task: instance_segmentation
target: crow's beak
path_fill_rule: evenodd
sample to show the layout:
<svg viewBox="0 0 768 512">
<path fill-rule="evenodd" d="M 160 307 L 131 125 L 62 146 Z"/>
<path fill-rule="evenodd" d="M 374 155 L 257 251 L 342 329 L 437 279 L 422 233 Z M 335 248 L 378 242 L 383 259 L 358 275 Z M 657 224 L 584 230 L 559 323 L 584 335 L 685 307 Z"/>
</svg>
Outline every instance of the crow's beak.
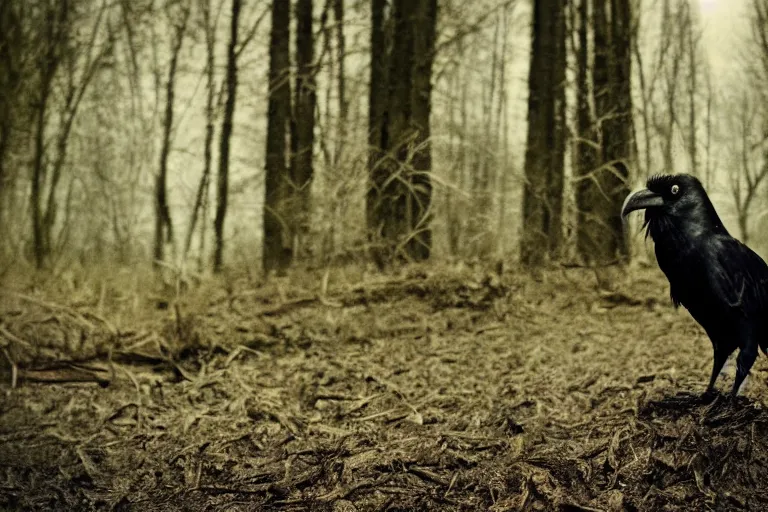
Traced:
<svg viewBox="0 0 768 512">
<path fill-rule="evenodd" d="M 637 210 L 660 206 L 664 204 L 663 198 L 659 195 L 647 189 L 643 189 L 630 195 L 628 195 L 622 208 L 621 215 L 622 217 L 626 217 L 630 212 Z"/>
</svg>

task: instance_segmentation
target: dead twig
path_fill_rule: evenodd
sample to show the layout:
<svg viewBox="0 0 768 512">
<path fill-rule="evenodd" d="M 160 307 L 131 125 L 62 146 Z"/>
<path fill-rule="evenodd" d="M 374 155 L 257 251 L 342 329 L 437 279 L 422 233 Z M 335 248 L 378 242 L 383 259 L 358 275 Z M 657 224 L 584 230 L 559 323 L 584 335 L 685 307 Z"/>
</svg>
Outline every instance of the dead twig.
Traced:
<svg viewBox="0 0 768 512">
<path fill-rule="evenodd" d="M 14 389 L 17 387 L 18 377 L 18 367 L 15 361 L 12 359 L 10 354 L 4 346 L 2 349 L 4 355 L 8 361 L 10 365 L 11 369 L 11 388 Z"/>
<path fill-rule="evenodd" d="M 95 330 L 95 325 L 88 320 L 85 316 L 72 308 L 67 306 L 48 302 L 40 299 L 23 294 L 13 292 L 10 294 L 22 300 L 23 300 L 43 307 L 52 311 L 61 311 L 67 313 L 80 322 L 82 326 L 86 327 L 91 330 Z"/>
</svg>

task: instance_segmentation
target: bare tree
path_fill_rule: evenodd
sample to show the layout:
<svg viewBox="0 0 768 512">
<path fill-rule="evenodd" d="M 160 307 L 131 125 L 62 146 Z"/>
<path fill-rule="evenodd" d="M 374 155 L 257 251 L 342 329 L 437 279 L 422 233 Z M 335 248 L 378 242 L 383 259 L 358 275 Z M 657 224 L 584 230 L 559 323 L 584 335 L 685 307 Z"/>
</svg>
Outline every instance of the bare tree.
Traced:
<svg viewBox="0 0 768 512">
<path fill-rule="evenodd" d="M 30 201 L 32 205 L 32 229 L 35 264 L 39 268 L 44 268 L 53 249 L 53 232 L 57 219 L 59 185 L 66 161 L 71 132 L 83 98 L 105 55 L 111 52 L 111 35 L 107 35 L 107 42 L 99 46 L 98 41 L 108 3 L 102 2 L 97 12 L 87 40 L 83 42 L 76 37 L 77 30 L 70 1 L 49 3 L 44 6 L 41 38 L 42 42 L 37 64 L 39 72 L 37 97 L 35 103 L 34 142 Z M 50 157 L 46 141 L 46 129 L 49 123 L 50 111 L 56 99 L 56 78 L 63 82 L 63 95 L 55 140 L 55 153 Z"/>
<path fill-rule="evenodd" d="M 495 159 L 497 148 L 492 142 L 498 134 L 498 128 L 495 122 L 495 100 L 502 83 L 499 79 L 499 32 L 504 29 L 501 25 L 503 20 L 499 17 L 494 24 L 493 36 L 490 43 L 491 51 L 491 61 L 488 67 L 489 79 L 482 81 L 481 107 L 482 137 L 488 144 L 484 146 L 477 146 L 476 156 L 477 160 L 472 178 L 472 189 L 475 206 L 470 224 L 471 250 L 473 254 L 490 254 L 494 238 L 490 226 L 491 216 L 493 209 L 493 195 L 492 190 L 495 180 L 496 163 Z"/>
<path fill-rule="evenodd" d="M 592 111 L 590 73 L 590 40 L 589 33 L 590 21 L 588 8 L 589 0 L 578 0 L 578 12 L 572 12 L 578 44 L 576 52 L 576 111 L 576 136 L 574 145 L 576 166 L 575 173 L 575 197 L 577 208 L 577 249 L 579 253 L 586 254 L 593 250 L 592 241 L 592 233 L 586 228 L 589 218 L 593 200 L 590 196 L 592 189 L 590 182 L 590 176 L 595 167 L 597 156 L 597 147 L 594 115 Z"/>
<path fill-rule="evenodd" d="M 705 131 L 704 152 L 705 156 L 704 173 L 704 183 L 708 190 L 713 186 L 713 176 L 715 163 L 713 133 L 714 129 L 713 124 L 713 116 L 715 108 L 715 94 L 710 70 L 705 75 L 706 94 L 705 119 Z"/>
<path fill-rule="evenodd" d="M 634 31 L 630 0 L 594 0 L 592 18 L 594 49 L 594 62 L 592 72 L 592 97 L 595 108 L 595 121 L 597 150 L 594 168 L 588 172 L 582 166 L 578 180 L 577 208 L 580 216 L 578 247 L 581 257 L 590 264 L 610 264 L 625 261 L 629 255 L 629 244 L 619 214 L 622 203 L 629 191 L 629 169 L 636 153 L 632 109 L 631 86 L 631 48 Z"/>
<path fill-rule="evenodd" d="M 632 50 L 637 69 L 641 101 L 637 106 L 642 124 L 641 134 L 643 157 L 640 161 L 641 169 L 647 174 L 660 169 L 670 172 L 677 170 L 686 170 L 697 175 L 701 174 L 702 157 L 701 152 L 704 141 L 706 126 L 702 126 L 702 113 L 707 110 L 705 90 L 701 87 L 707 83 L 709 69 L 702 53 L 701 38 L 703 33 L 697 13 L 697 7 L 689 0 L 656 0 L 646 10 L 646 15 L 658 15 L 658 23 L 646 23 L 643 32 L 648 34 L 648 40 L 642 47 L 651 49 L 643 51 L 640 44 L 634 44 Z M 681 162 L 675 158 L 675 146 L 681 142 L 687 158 Z M 639 22 L 634 22 L 633 34 L 640 33 Z M 658 148 L 658 160 L 656 156 L 654 148 Z"/>
<path fill-rule="evenodd" d="M 407 213 L 409 218 L 411 232 L 406 244 L 406 252 L 411 259 L 419 261 L 429 258 L 432 247 L 432 233 L 430 225 L 431 220 L 432 186 L 430 174 L 432 168 L 431 135 L 430 121 L 432 104 L 432 70 L 435 53 L 436 32 L 438 12 L 438 0 L 422 0 L 413 6 L 412 14 L 414 39 L 412 52 L 414 56 L 413 82 L 410 97 L 411 118 L 410 122 L 414 133 L 408 137 L 413 137 L 414 150 L 411 155 L 414 170 L 411 179 L 412 193 L 408 196 Z"/>
<path fill-rule="evenodd" d="M 9 190 L 15 182 L 15 176 L 9 161 L 12 147 L 19 142 L 18 128 L 29 121 L 27 111 L 22 106 L 28 99 L 29 92 L 24 92 L 31 87 L 32 74 L 26 64 L 32 43 L 22 27 L 28 22 L 21 7 L 21 2 L 8 0 L 0 3 L 0 90 L 4 91 L 0 95 L 0 256 L 7 256 L 10 234 L 7 215 Z"/>
<path fill-rule="evenodd" d="M 768 123 L 758 101 L 754 101 L 759 97 L 748 90 L 744 90 L 738 103 L 731 113 L 731 133 L 737 138 L 729 146 L 734 167 L 734 171 L 729 174 L 730 190 L 734 203 L 739 231 L 739 237 L 744 244 L 749 242 L 749 218 L 760 187 L 768 175 L 768 146 L 760 140 L 768 139 Z"/>
<path fill-rule="evenodd" d="M 337 79 L 338 116 L 336 130 L 336 137 L 337 143 L 333 161 L 335 167 L 340 164 L 346 141 L 347 133 L 346 127 L 348 122 L 349 108 L 346 89 L 346 68 L 345 64 L 346 56 L 346 43 L 344 31 L 344 0 L 333 0 L 334 21 L 336 25 Z"/>
<path fill-rule="evenodd" d="M 214 223 L 215 242 L 213 264 L 214 272 L 221 272 L 223 265 L 224 227 L 228 204 L 230 146 L 236 102 L 237 84 L 237 59 L 239 22 L 241 7 L 241 0 L 232 0 L 231 8 L 230 37 L 227 49 L 226 87 L 226 98 L 220 138 L 219 163 L 217 179 L 216 211 Z"/>
<path fill-rule="evenodd" d="M 211 13 L 211 0 L 199 0 L 199 7 L 202 17 L 202 25 L 204 33 L 206 52 L 206 65 L 205 69 L 206 81 L 206 103 L 205 112 L 206 122 L 204 144 L 204 158 L 202 175 L 199 183 L 191 216 L 190 223 L 186 237 L 183 256 L 185 260 L 190 250 L 198 219 L 202 215 L 203 220 L 207 219 L 208 196 L 213 155 L 213 144 L 215 128 L 215 97 L 216 93 L 215 66 L 216 28 L 218 24 L 218 15 L 214 18 Z M 203 265 L 202 258 L 205 253 L 205 237 L 207 230 L 204 222 L 202 222 L 200 231 L 199 268 Z"/>
<path fill-rule="evenodd" d="M 430 143 L 431 79 L 435 48 L 437 9 L 437 0 L 394 1 L 389 20 L 385 16 L 385 2 L 372 0 L 371 79 L 369 113 L 372 153 L 369 165 L 370 187 L 367 197 L 368 228 L 374 245 L 373 258 L 380 267 L 390 264 L 397 258 L 421 261 L 429 257 L 431 249 L 431 203 L 432 189 L 430 173 L 432 161 Z M 389 52 L 386 46 L 387 24 L 391 30 L 393 44 Z"/>
<path fill-rule="evenodd" d="M 733 170 L 729 173 L 730 189 L 736 211 L 740 239 L 747 244 L 750 238 L 749 219 L 760 191 L 768 176 L 768 109 L 765 105 L 768 98 L 768 87 L 765 82 L 768 77 L 768 0 L 751 0 L 750 5 L 749 18 L 751 29 L 746 50 L 747 59 L 743 62 L 744 74 L 735 76 L 740 83 L 730 89 L 736 92 L 735 99 L 726 97 L 726 105 L 730 113 L 728 131 L 732 138 L 727 145 Z"/>
<path fill-rule="evenodd" d="M 312 17 L 313 7 L 313 0 L 298 0 L 296 7 L 297 26 L 296 31 L 296 62 L 297 70 L 291 127 L 292 152 L 291 157 L 291 192 L 293 196 L 291 203 L 291 224 L 292 252 L 294 259 L 299 257 L 307 251 L 305 245 L 310 225 L 310 215 L 311 185 L 314 172 L 313 161 L 316 100 L 316 65 L 314 61 L 314 41 Z"/>
<path fill-rule="evenodd" d="M 389 205 L 379 203 L 382 192 L 376 188 L 386 183 L 387 171 L 383 164 L 389 142 L 387 115 L 389 88 L 389 60 L 387 46 L 388 19 L 387 12 L 387 0 L 371 0 L 371 26 L 370 45 L 371 53 L 369 99 L 369 138 L 368 143 L 370 152 L 368 164 L 371 184 L 367 193 L 366 209 L 368 230 L 373 243 L 379 243 L 375 233 L 381 233 L 383 227 L 381 217 L 386 217 L 391 212 L 382 210 Z M 374 248 L 373 255 L 382 266 L 384 256 L 378 248 Z"/>
<path fill-rule="evenodd" d="M 502 153 L 497 165 L 501 172 L 497 173 L 499 203 L 498 207 L 497 254 L 502 258 L 505 254 L 505 243 L 506 237 L 504 231 L 506 224 L 508 186 L 511 172 L 508 127 L 508 113 L 507 104 L 508 98 L 507 61 L 509 49 L 509 7 L 505 6 L 501 17 L 502 31 L 499 63 L 499 77 L 500 89 L 497 101 L 496 128 L 496 151 Z"/>
<path fill-rule="evenodd" d="M 701 32 L 694 29 L 693 14 L 689 5 L 687 20 L 687 28 L 685 36 L 688 55 L 688 87 L 687 91 L 688 99 L 688 127 L 687 146 L 690 162 L 689 172 L 697 176 L 699 173 L 699 164 L 698 141 L 697 135 L 698 127 L 698 119 L 697 112 L 698 108 L 697 99 L 699 92 L 699 77 L 700 73 L 699 58 L 699 44 L 701 36 Z"/>
<path fill-rule="evenodd" d="M 272 0 L 272 26 L 270 38 L 269 81 L 269 98 L 267 127 L 265 192 L 264 217 L 263 268 L 265 272 L 285 269 L 292 261 L 290 230 L 287 222 L 289 213 L 287 206 L 290 192 L 289 185 L 289 168 L 286 158 L 288 148 L 286 142 L 290 132 L 291 98 L 290 69 L 290 3 L 283 0 Z"/>
<path fill-rule="evenodd" d="M 669 50 L 667 55 L 659 54 L 658 59 L 662 62 L 661 73 L 664 99 L 662 105 L 655 105 L 654 116 L 654 124 L 662 146 L 663 166 L 669 173 L 674 167 L 673 150 L 674 132 L 675 126 L 679 123 L 678 114 L 678 89 L 681 82 L 681 76 L 686 45 L 682 44 L 684 29 L 680 22 L 684 19 L 684 11 L 687 7 L 687 2 L 683 0 L 677 2 L 677 9 L 673 12 L 670 8 L 670 0 L 664 0 L 664 8 L 662 35 L 666 38 Z"/>
<path fill-rule="evenodd" d="M 154 243 L 154 266 L 165 260 L 165 244 L 174 244 L 174 234 L 168 198 L 167 184 L 168 168 L 168 162 L 171 150 L 171 138 L 174 127 L 175 91 L 179 57 L 186 33 L 191 11 L 191 7 L 188 3 L 170 2 L 166 5 L 166 13 L 169 19 L 169 24 L 173 27 L 168 68 L 168 73 L 165 90 L 166 96 L 165 111 L 163 121 L 159 169 L 155 183 L 155 220 Z"/>
<path fill-rule="evenodd" d="M 521 240 L 521 260 L 524 265 L 536 266 L 559 257 L 562 240 L 562 220 L 564 164 L 566 129 L 565 124 L 565 69 L 566 65 L 565 30 L 565 4 L 559 0 L 535 0 L 533 12 L 531 64 L 529 74 L 528 131 L 525 158 L 525 181 L 523 201 L 523 230 Z"/>
</svg>

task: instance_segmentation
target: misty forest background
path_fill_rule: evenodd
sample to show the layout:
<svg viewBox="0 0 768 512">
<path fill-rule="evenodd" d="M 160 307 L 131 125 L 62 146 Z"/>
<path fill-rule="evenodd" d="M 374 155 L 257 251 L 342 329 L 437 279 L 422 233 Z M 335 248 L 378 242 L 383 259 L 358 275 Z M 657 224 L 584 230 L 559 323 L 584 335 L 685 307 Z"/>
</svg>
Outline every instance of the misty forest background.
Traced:
<svg viewBox="0 0 768 512">
<path fill-rule="evenodd" d="M 726 73 L 712 65 L 697 0 L 369 0 L 5 0 L 0 3 L 0 268 L 6 273 L 31 267 L 59 272 L 74 266 L 149 266 L 199 273 L 238 267 L 270 272 L 300 265 L 314 268 L 368 260 L 383 268 L 402 261 L 499 259 L 527 264 L 611 265 L 648 252 L 640 237 L 627 237 L 618 214 L 625 195 L 651 173 L 692 172 L 706 184 L 729 229 L 764 255 L 768 249 L 768 187 L 768 0 L 747 0 L 742 13 L 748 30 L 736 35 Z"/>
</svg>

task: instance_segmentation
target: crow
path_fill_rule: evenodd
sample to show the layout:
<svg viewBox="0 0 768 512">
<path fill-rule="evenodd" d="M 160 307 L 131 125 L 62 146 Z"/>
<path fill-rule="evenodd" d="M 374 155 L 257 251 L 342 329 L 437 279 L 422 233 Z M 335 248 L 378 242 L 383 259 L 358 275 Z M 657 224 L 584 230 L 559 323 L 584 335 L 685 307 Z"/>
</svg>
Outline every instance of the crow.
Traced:
<svg viewBox="0 0 768 512">
<path fill-rule="evenodd" d="M 738 348 L 737 371 L 730 397 L 735 397 L 758 356 L 758 346 L 765 354 L 768 347 L 768 266 L 763 259 L 747 246 L 729 234 L 718 215 L 702 184 L 695 176 L 685 174 L 651 176 L 647 181 L 646 188 L 628 195 L 621 210 L 622 219 L 635 210 L 645 209 L 644 229 L 654 242 L 657 262 L 669 281 L 671 298 L 675 307 L 683 305 L 706 332 L 714 348 L 714 361 L 710 382 L 701 399 L 712 399 L 717 395 L 715 383 L 728 357 Z"/>
</svg>

